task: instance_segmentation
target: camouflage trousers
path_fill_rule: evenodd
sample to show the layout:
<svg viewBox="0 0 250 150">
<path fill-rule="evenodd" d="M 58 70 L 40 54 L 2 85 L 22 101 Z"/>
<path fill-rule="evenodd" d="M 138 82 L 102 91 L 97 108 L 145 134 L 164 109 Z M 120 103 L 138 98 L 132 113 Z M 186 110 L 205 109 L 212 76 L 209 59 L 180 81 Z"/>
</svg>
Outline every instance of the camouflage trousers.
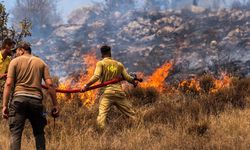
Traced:
<svg viewBox="0 0 250 150">
<path fill-rule="evenodd" d="M 97 124 L 99 128 L 104 128 L 106 125 L 106 121 L 108 112 L 109 112 L 112 105 L 115 105 L 122 113 L 131 118 L 134 119 L 136 118 L 135 112 L 132 108 L 132 106 L 130 102 L 126 99 L 125 94 L 126 93 L 106 93 L 108 94 L 103 94 L 100 99 L 99 110 L 98 116 L 97 119 Z"/>
<path fill-rule="evenodd" d="M 25 124 L 26 119 L 28 119 L 32 125 L 33 133 L 36 143 L 36 149 L 39 150 L 45 150 L 45 145 L 44 128 L 47 123 L 45 116 L 43 114 L 43 108 L 42 101 L 38 99 L 33 98 L 24 96 L 15 96 L 11 102 L 9 112 L 9 126 L 11 139 L 10 144 L 10 150 L 20 150 L 21 146 L 21 140 L 22 134 Z"/>
</svg>

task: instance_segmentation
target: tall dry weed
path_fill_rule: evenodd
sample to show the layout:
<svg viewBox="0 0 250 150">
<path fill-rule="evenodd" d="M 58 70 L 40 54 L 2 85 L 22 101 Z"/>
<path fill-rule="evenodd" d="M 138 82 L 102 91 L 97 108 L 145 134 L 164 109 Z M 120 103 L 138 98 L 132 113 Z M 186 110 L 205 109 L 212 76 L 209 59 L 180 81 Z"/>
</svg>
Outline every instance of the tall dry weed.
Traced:
<svg viewBox="0 0 250 150">
<path fill-rule="evenodd" d="M 180 92 L 176 92 L 171 94 L 161 93 L 154 89 L 142 89 L 138 88 L 128 91 L 129 99 L 133 104 L 134 108 L 138 114 L 138 119 L 132 120 L 123 115 L 114 106 L 109 114 L 107 128 L 101 132 L 96 126 L 96 119 L 98 112 L 98 101 L 90 108 L 85 107 L 81 101 L 75 97 L 72 102 L 66 102 L 60 101 L 61 111 L 61 116 L 56 120 L 55 129 L 53 119 L 48 114 L 48 124 L 46 128 L 47 149 L 52 150 L 64 150 L 73 149 L 71 150 L 89 149 L 94 150 L 109 149 L 113 150 L 118 149 L 175 149 L 230 149 L 250 149 L 250 138 L 249 134 L 250 130 L 249 122 L 250 110 L 247 106 L 249 101 L 250 78 L 246 79 L 234 79 L 230 87 L 221 89 L 215 93 L 203 92 L 197 95 L 187 95 Z M 6 120 L 0 120 L 0 149 L 7 149 L 9 141 L 9 134 Z M 22 146 L 23 149 L 34 149 L 34 141 L 30 124 L 27 124 L 23 135 Z M 210 88 L 209 84 L 210 80 L 207 80 L 205 86 L 206 91 Z M 50 104 L 45 103 L 48 109 Z"/>
</svg>

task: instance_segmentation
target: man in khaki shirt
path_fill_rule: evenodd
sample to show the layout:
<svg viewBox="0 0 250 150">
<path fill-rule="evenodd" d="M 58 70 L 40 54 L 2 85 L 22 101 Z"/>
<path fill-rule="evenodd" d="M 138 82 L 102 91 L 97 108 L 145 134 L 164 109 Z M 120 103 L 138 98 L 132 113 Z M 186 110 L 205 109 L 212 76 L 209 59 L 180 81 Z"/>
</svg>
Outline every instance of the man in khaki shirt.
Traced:
<svg viewBox="0 0 250 150">
<path fill-rule="evenodd" d="M 49 69 L 47 65 L 38 57 L 32 56 L 31 51 L 30 44 L 25 42 L 20 42 L 18 46 L 16 54 L 18 57 L 12 60 L 9 66 L 7 77 L 7 80 L 5 84 L 3 99 L 3 108 L 2 110 L 3 118 L 9 119 L 9 126 L 11 135 L 10 150 L 20 150 L 21 146 L 21 138 L 25 123 L 25 120 L 28 119 L 32 126 L 35 139 L 36 143 L 36 148 L 39 150 L 45 150 L 45 145 L 44 128 L 47 122 L 45 117 L 43 113 L 43 107 L 42 103 L 43 95 L 41 89 L 41 83 L 43 79 L 49 88 L 48 92 L 52 100 L 54 116 L 58 116 L 59 110 L 57 104 L 55 89 L 53 86 L 52 80 L 49 73 Z M 14 85 L 14 96 L 10 104 L 10 106 L 8 109 L 8 102 L 12 85 Z"/>
<path fill-rule="evenodd" d="M 97 119 L 97 123 L 100 128 L 104 128 L 106 124 L 107 113 L 108 113 L 112 105 L 115 105 L 121 112 L 130 117 L 134 119 L 136 118 L 135 116 L 135 112 L 132 108 L 131 103 L 127 100 L 125 96 L 125 92 L 122 89 L 121 83 L 117 83 L 115 84 L 111 84 L 101 89 L 101 90 L 103 94 L 102 94 L 99 106 L 99 113 Z M 111 58 L 111 48 L 108 46 L 102 46 L 101 49 L 102 56 L 103 60 L 97 62 L 96 67 L 94 74 L 88 82 L 84 86 L 83 90 L 87 90 L 86 89 L 97 81 L 100 80 L 101 83 L 120 77 L 122 77 L 127 81 L 133 84 L 135 84 L 135 79 L 127 73 L 122 63 L 119 62 Z"/>
</svg>

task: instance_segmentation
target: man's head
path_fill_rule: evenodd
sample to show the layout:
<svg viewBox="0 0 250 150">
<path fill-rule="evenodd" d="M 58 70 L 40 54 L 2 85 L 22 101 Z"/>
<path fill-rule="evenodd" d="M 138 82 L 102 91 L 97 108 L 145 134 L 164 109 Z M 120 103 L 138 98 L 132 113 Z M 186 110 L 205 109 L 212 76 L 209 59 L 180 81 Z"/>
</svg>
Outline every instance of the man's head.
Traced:
<svg viewBox="0 0 250 150">
<path fill-rule="evenodd" d="M 16 56 L 20 56 L 26 53 L 31 54 L 31 47 L 30 43 L 22 41 L 23 42 L 18 43 L 16 52 Z"/>
<path fill-rule="evenodd" d="M 100 48 L 103 59 L 105 57 L 111 57 L 111 47 L 109 46 L 105 45 Z"/>
<path fill-rule="evenodd" d="M 15 43 L 12 39 L 8 38 L 7 38 L 3 41 L 2 45 L 2 49 L 4 49 L 7 54 L 10 55 L 11 55 L 11 49 L 14 47 Z"/>
</svg>

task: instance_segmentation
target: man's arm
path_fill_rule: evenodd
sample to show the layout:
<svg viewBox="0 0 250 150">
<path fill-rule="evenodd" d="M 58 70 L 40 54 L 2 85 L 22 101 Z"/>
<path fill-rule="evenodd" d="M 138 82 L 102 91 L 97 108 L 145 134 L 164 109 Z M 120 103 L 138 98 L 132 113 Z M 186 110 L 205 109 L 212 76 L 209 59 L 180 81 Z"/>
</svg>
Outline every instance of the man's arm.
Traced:
<svg viewBox="0 0 250 150">
<path fill-rule="evenodd" d="M 59 114 L 58 101 L 57 103 L 56 92 L 55 87 L 54 87 L 52 79 L 49 78 L 45 80 L 45 83 L 48 88 L 48 92 L 51 97 L 51 102 L 53 106 L 52 109 L 52 114 L 53 118 L 55 116 L 57 117 Z"/>
<path fill-rule="evenodd" d="M 57 106 L 58 105 L 56 97 L 56 91 L 54 86 L 53 83 L 52 79 L 47 79 L 46 78 L 45 83 L 48 88 L 48 92 L 51 97 L 52 102 L 51 100 L 51 102 L 53 106 Z"/>
<path fill-rule="evenodd" d="M 59 115 L 59 111 L 58 104 L 56 96 L 56 91 L 51 77 L 50 74 L 49 68 L 47 64 L 46 63 L 44 67 L 43 78 L 44 80 L 46 85 L 48 88 L 48 92 L 51 98 L 51 102 L 53 106 L 52 107 L 52 116 L 54 117 L 58 117 Z"/>
<path fill-rule="evenodd" d="M 135 82 L 134 77 L 130 76 L 127 72 L 123 65 L 122 66 L 122 77 L 127 81 L 130 83 L 134 84 Z"/>
<path fill-rule="evenodd" d="M 7 80 L 5 84 L 3 95 L 3 107 L 2 112 L 3 118 L 7 119 L 8 117 L 8 105 L 9 99 L 11 88 L 14 82 L 14 79 L 9 77 L 8 79 L 7 77 Z"/>
<path fill-rule="evenodd" d="M 6 87 L 4 87 L 3 98 L 3 107 L 2 112 L 3 118 L 7 119 L 8 117 L 8 107 L 10 92 L 16 76 L 15 70 L 16 62 L 15 60 L 12 60 L 10 63 L 8 70 L 7 79 L 4 86 Z"/>
<path fill-rule="evenodd" d="M 99 61 L 96 65 L 95 71 L 93 76 L 91 78 L 84 86 L 84 88 L 87 88 L 99 80 L 101 76 L 102 72 L 102 63 Z"/>
</svg>

